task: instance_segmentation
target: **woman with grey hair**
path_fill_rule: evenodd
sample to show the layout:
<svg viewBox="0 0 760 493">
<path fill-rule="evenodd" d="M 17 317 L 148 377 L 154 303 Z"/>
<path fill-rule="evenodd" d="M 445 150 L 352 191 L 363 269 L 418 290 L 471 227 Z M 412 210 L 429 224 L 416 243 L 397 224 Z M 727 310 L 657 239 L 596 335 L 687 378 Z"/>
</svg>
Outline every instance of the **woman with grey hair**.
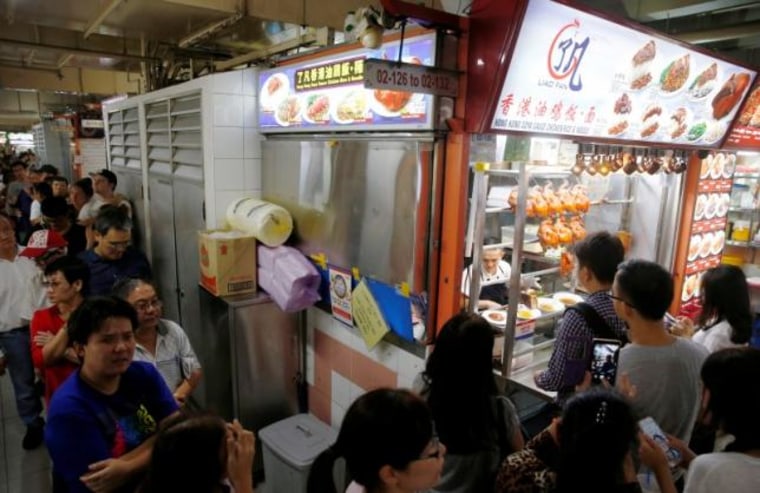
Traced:
<svg viewBox="0 0 760 493">
<path fill-rule="evenodd" d="M 148 362 L 155 365 L 180 405 L 184 404 L 200 381 L 202 373 L 199 361 L 184 330 L 175 322 L 161 318 L 162 303 L 152 282 L 145 279 L 126 278 L 118 282 L 113 289 L 113 294 L 131 304 L 136 309 L 138 320 L 138 327 L 135 333 L 136 345 L 134 360 Z"/>
</svg>

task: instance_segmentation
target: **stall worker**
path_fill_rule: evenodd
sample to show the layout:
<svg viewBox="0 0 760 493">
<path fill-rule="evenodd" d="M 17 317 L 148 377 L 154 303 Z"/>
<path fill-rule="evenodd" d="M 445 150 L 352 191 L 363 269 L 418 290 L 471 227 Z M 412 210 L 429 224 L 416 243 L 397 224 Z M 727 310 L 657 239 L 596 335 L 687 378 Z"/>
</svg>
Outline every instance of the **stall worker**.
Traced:
<svg viewBox="0 0 760 493">
<path fill-rule="evenodd" d="M 94 247 L 81 253 L 79 257 L 89 266 L 91 274 L 90 291 L 92 295 L 100 295 L 109 294 L 117 281 L 124 278 L 149 278 L 151 273 L 148 261 L 144 254 L 130 245 L 132 223 L 126 211 L 119 207 L 109 205 L 101 207 L 94 224 L 94 232 L 96 243 Z"/>
<path fill-rule="evenodd" d="M 67 325 L 68 335 L 81 365 L 57 390 L 51 399 L 45 436 L 45 440 L 53 465 L 54 490 L 72 493 L 87 492 L 134 491 L 148 466 L 156 432 L 160 423 L 178 410 L 177 403 L 155 367 L 148 363 L 133 361 L 135 346 L 134 333 L 138 326 L 136 311 L 128 303 L 115 297 L 94 297 L 86 299 L 72 314 Z"/>
<path fill-rule="evenodd" d="M 508 290 L 507 285 L 511 276 L 511 266 L 503 259 L 505 252 L 503 248 L 492 248 L 486 245 L 483 250 L 481 258 L 481 275 L 480 279 L 481 285 L 477 308 L 481 310 L 488 309 L 496 309 L 508 304 Z M 465 305 L 469 298 L 473 267 L 471 265 L 463 271 L 462 278 L 461 293 L 465 296 Z"/>
</svg>

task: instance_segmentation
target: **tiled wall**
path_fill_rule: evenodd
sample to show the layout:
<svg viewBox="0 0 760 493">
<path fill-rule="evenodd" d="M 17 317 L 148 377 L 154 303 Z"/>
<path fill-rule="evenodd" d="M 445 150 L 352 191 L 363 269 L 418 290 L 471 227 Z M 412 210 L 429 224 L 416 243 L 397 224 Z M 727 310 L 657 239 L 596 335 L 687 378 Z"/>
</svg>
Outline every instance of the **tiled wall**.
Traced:
<svg viewBox="0 0 760 493">
<path fill-rule="evenodd" d="M 207 177 L 213 179 L 214 207 L 215 224 L 210 224 L 209 227 L 219 227 L 224 224 L 226 208 L 234 200 L 240 197 L 259 197 L 261 188 L 261 137 L 257 130 L 256 87 L 256 70 L 246 69 L 215 74 L 207 105 L 208 112 L 213 115 L 212 139 L 213 145 L 213 177 Z"/>
<path fill-rule="evenodd" d="M 355 398 L 369 390 L 381 387 L 392 387 L 411 388 L 414 379 L 424 368 L 424 360 L 396 346 L 381 342 L 369 352 L 357 330 L 334 319 L 330 314 L 315 308 L 307 310 L 307 353 L 306 357 L 307 379 L 309 386 L 309 411 L 321 420 L 338 429 L 346 411 Z"/>
</svg>

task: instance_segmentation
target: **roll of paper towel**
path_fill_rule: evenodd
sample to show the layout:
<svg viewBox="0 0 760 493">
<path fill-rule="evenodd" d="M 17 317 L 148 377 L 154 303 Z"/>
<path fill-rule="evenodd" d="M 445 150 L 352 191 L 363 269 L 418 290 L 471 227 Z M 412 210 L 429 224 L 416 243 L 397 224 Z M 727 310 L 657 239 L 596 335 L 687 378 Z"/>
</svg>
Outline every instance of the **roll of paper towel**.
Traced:
<svg viewBox="0 0 760 493">
<path fill-rule="evenodd" d="M 235 229 L 241 230 L 254 236 L 262 243 L 270 247 L 275 247 L 283 244 L 292 233 L 293 225 L 292 217 L 287 210 L 277 205 L 267 202 L 252 198 L 243 198 L 233 201 L 227 208 L 226 215 L 228 223 Z"/>
</svg>

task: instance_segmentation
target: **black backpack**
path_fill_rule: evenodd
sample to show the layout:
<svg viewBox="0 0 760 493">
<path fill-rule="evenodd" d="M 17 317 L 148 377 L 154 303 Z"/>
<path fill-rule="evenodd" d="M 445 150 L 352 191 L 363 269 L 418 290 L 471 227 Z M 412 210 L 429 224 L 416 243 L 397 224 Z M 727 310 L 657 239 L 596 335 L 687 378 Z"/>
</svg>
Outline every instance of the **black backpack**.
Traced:
<svg viewBox="0 0 760 493">
<path fill-rule="evenodd" d="M 629 341 L 625 334 L 622 335 L 615 331 L 607 322 L 591 305 L 585 302 L 580 302 L 567 308 L 566 311 L 574 311 L 581 315 L 585 321 L 587 325 L 592 331 L 594 338 L 619 340 L 621 343 L 621 347 L 626 345 Z"/>
</svg>

